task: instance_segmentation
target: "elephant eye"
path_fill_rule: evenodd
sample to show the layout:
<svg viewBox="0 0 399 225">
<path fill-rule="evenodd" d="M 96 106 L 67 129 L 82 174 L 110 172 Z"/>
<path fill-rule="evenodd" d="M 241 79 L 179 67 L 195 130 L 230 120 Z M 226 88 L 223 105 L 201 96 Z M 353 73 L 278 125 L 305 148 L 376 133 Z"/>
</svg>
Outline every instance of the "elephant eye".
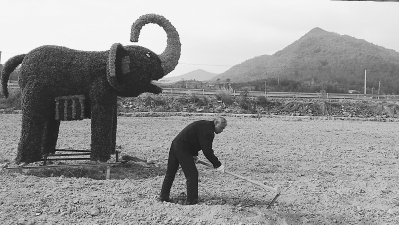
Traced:
<svg viewBox="0 0 399 225">
<path fill-rule="evenodd" d="M 151 56 L 150 52 L 149 51 L 147 54 L 146 52 L 146 55 L 149 59 Z"/>
</svg>

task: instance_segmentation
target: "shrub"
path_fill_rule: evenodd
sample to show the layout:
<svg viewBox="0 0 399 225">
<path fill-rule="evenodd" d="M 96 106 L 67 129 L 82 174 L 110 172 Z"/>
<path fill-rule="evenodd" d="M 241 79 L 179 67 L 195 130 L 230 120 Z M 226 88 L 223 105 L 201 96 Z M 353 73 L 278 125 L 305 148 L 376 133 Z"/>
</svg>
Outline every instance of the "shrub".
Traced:
<svg viewBox="0 0 399 225">
<path fill-rule="evenodd" d="M 215 95 L 216 100 L 221 101 L 222 99 L 222 97 L 223 93 L 219 91 L 217 91 Z"/>
<path fill-rule="evenodd" d="M 265 96 L 257 96 L 256 99 L 258 105 L 263 107 L 268 105 L 269 103 L 269 102 Z"/>
<path fill-rule="evenodd" d="M 220 89 L 216 91 L 216 95 L 215 95 L 217 100 L 222 100 L 222 96 L 227 96 L 225 95 L 231 96 L 232 94 L 232 92 L 230 90 L 223 88 L 221 89 Z"/>
<path fill-rule="evenodd" d="M 249 94 L 248 90 L 246 90 L 240 93 L 239 102 L 238 102 L 240 107 L 245 110 L 248 110 L 250 107 L 250 103 L 248 98 L 248 94 Z"/>
<path fill-rule="evenodd" d="M 216 92 L 216 96 L 215 96 L 217 100 L 221 101 L 226 105 L 228 106 L 233 104 L 234 102 L 233 95 L 232 97 L 232 92 L 226 89 L 221 89 Z"/>
<path fill-rule="evenodd" d="M 230 95 L 224 95 L 226 96 L 222 96 L 222 101 L 225 105 L 229 106 L 233 104 L 234 102 L 234 98 Z"/>
<path fill-rule="evenodd" d="M 156 106 L 163 106 L 167 105 L 167 99 L 166 101 L 165 97 L 161 96 L 153 96 L 155 97 L 151 99 L 154 101 L 154 102 Z"/>
<path fill-rule="evenodd" d="M 248 101 L 240 101 L 239 104 L 240 107 L 245 110 L 249 110 L 250 109 L 250 105 Z"/>
<path fill-rule="evenodd" d="M 0 108 L 5 109 L 12 109 L 19 110 L 22 108 L 21 105 L 21 96 L 22 94 L 19 88 L 14 88 L 10 90 L 10 92 L 9 96 L 6 100 L 2 94 L 1 97 L 2 97 L 0 100 Z"/>
<path fill-rule="evenodd" d="M 188 102 L 185 96 L 178 96 L 174 98 L 174 102 L 176 102 L 182 104 L 187 104 Z"/>
<path fill-rule="evenodd" d="M 150 95 L 145 95 L 143 100 L 144 100 L 144 105 L 147 106 L 151 106 L 151 103 L 153 99 L 152 98 Z"/>
<path fill-rule="evenodd" d="M 192 103 L 194 103 L 194 104 L 199 102 L 199 97 L 195 95 L 197 94 L 193 93 L 190 95 L 189 101 Z"/>
<path fill-rule="evenodd" d="M 210 99 L 208 97 L 204 96 L 200 98 L 199 101 L 199 105 L 202 106 L 208 106 L 210 102 Z"/>
</svg>

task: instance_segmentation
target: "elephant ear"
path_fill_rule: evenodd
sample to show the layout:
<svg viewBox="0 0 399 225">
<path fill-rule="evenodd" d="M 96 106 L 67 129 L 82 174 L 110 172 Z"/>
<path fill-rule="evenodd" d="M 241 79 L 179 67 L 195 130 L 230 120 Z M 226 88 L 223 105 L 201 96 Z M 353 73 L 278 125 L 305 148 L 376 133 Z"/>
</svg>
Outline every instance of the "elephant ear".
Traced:
<svg viewBox="0 0 399 225">
<path fill-rule="evenodd" d="M 121 44 L 117 43 L 116 43 L 111 46 L 109 53 L 109 55 L 107 65 L 107 79 L 110 85 L 117 90 L 121 91 L 123 88 L 123 83 L 118 82 L 118 73 L 119 75 L 119 81 L 121 78 L 121 76 L 130 72 L 130 67 L 129 69 L 130 62 L 130 58 L 126 50 Z"/>
</svg>

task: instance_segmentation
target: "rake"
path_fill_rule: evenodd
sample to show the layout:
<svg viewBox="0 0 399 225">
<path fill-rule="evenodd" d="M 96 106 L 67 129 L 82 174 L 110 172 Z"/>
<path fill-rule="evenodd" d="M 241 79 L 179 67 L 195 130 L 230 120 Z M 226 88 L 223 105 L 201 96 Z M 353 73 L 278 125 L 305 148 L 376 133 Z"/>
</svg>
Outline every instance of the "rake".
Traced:
<svg viewBox="0 0 399 225">
<path fill-rule="evenodd" d="M 277 193 L 270 203 L 268 204 L 267 209 L 269 209 L 275 202 L 280 195 L 280 190 L 277 188 L 273 188 L 275 187 L 268 186 L 262 183 L 237 174 L 227 171 L 225 171 L 225 173 L 249 182 L 264 188 L 264 189 Z M 200 160 L 198 160 L 198 163 L 206 166 L 210 168 L 212 168 L 214 167 L 210 164 Z"/>
</svg>

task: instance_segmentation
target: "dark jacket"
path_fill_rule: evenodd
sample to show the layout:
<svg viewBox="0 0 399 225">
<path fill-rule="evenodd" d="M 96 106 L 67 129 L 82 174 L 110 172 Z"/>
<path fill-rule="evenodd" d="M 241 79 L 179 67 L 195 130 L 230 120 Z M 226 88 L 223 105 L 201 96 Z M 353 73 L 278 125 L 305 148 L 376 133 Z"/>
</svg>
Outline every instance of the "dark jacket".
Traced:
<svg viewBox="0 0 399 225">
<path fill-rule="evenodd" d="M 200 120 L 190 124 L 179 133 L 172 142 L 172 146 L 178 151 L 188 151 L 194 156 L 198 156 L 198 153 L 201 149 L 206 158 L 213 164 L 214 168 L 217 168 L 222 164 L 214 154 L 214 150 L 212 149 L 212 145 L 215 134 L 215 127 L 213 121 Z"/>
</svg>

